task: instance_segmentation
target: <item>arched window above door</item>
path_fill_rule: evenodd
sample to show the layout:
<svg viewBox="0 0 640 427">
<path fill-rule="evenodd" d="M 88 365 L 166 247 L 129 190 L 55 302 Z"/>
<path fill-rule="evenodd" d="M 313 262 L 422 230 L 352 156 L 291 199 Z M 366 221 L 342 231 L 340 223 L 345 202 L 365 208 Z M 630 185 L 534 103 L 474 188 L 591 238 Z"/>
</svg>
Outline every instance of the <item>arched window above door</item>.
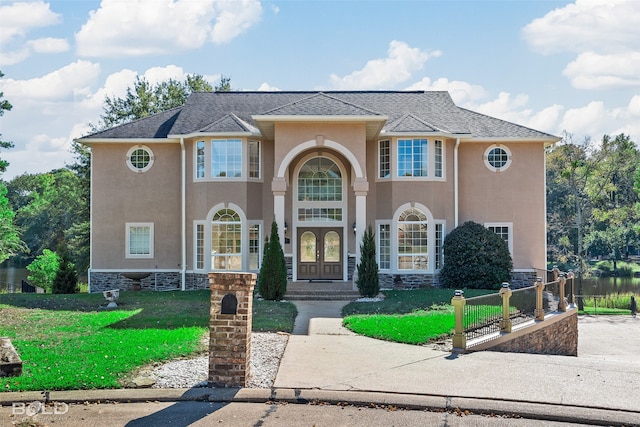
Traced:
<svg viewBox="0 0 640 427">
<path fill-rule="evenodd" d="M 307 161 L 301 168 L 298 175 L 298 201 L 320 202 L 321 201 L 342 201 L 342 178 L 340 170 L 336 163 L 329 159 L 324 157 L 316 157 Z"/>
</svg>

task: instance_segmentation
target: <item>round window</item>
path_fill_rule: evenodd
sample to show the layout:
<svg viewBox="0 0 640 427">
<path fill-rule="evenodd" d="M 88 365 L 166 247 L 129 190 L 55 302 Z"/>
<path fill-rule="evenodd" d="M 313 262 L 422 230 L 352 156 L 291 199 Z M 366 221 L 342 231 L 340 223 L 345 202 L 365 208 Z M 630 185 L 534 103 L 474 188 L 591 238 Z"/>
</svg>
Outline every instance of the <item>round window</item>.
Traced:
<svg viewBox="0 0 640 427">
<path fill-rule="evenodd" d="M 506 170 L 510 166 L 511 160 L 511 154 L 506 147 L 497 145 L 493 145 L 486 150 L 484 157 L 485 164 L 491 171 L 498 172 Z"/>
<path fill-rule="evenodd" d="M 127 164 L 129 168 L 135 172 L 144 172 L 150 169 L 153 164 L 154 159 L 153 154 L 149 148 L 145 146 L 139 145 L 131 148 L 127 154 Z"/>
</svg>

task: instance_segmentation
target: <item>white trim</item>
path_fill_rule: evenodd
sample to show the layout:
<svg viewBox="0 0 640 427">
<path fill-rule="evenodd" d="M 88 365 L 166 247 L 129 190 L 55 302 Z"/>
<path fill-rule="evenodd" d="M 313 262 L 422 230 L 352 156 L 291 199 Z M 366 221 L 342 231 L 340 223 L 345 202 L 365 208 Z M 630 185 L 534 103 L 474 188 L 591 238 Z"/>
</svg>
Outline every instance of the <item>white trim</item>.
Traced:
<svg viewBox="0 0 640 427">
<path fill-rule="evenodd" d="M 193 236 L 192 240 L 193 246 L 193 264 L 192 271 L 197 272 L 207 272 L 206 251 L 206 221 L 202 220 L 194 220 L 192 226 L 193 224 Z M 198 247 L 198 239 L 197 232 L 198 226 L 203 226 L 203 244 L 202 248 L 203 262 L 203 266 L 201 269 L 197 267 Z"/>
<path fill-rule="evenodd" d="M 263 258 L 264 241 L 265 237 L 264 222 L 263 220 L 248 220 L 246 224 L 246 249 L 247 247 L 246 256 L 246 271 L 258 272 L 261 266 Z M 250 266 L 250 244 L 249 246 L 250 238 L 250 225 L 259 225 L 258 246 L 258 265 L 257 269 L 251 269 Z M 244 229 L 244 223 L 243 226 Z"/>
<path fill-rule="evenodd" d="M 248 247 L 241 247 L 240 255 L 241 259 L 241 270 L 214 270 L 212 264 L 212 228 L 213 216 L 219 211 L 223 209 L 230 209 L 234 211 L 239 215 L 241 224 L 241 233 L 240 240 L 243 246 L 248 244 L 248 230 L 247 226 L 248 222 L 247 218 L 243 210 L 236 204 L 228 202 L 221 202 L 213 206 L 209 211 L 206 217 L 205 228 L 205 243 L 204 247 L 205 261 L 205 269 L 209 271 L 225 271 L 229 272 L 246 270 L 248 265 Z"/>
<path fill-rule="evenodd" d="M 287 169 L 295 157 L 301 153 L 316 146 L 321 149 L 325 147 L 333 149 L 346 157 L 354 171 L 356 178 L 366 178 L 363 174 L 363 170 L 354 154 L 348 149 L 337 142 L 325 139 L 323 141 L 323 145 L 318 145 L 317 139 L 313 139 L 299 144 L 286 154 L 284 158 L 280 161 L 280 165 L 277 169 L 277 173 L 276 177 L 281 178 L 285 178 Z"/>
<path fill-rule="evenodd" d="M 391 220 L 375 220 L 375 232 L 376 240 L 375 238 L 376 246 L 376 261 L 378 265 L 381 272 L 392 272 L 393 261 L 391 253 L 393 252 L 393 242 L 391 241 L 392 237 L 392 225 L 393 225 Z M 381 265 L 380 256 L 381 252 L 380 251 L 381 246 L 380 243 L 380 225 L 385 225 L 389 226 L 389 268 L 383 268 L 379 266 Z"/>
<path fill-rule="evenodd" d="M 154 222 L 126 222 L 125 225 L 125 259 L 154 259 Z M 130 254 L 130 232 L 132 227 L 149 227 L 149 254 Z"/>
</svg>

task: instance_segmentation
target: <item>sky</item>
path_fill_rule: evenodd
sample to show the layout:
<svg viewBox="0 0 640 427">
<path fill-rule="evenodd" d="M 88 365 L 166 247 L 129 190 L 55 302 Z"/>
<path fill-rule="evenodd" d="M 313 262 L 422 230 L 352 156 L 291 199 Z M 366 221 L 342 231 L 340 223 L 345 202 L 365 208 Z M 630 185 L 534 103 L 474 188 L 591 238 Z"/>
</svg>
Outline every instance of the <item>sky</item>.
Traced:
<svg viewBox="0 0 640 427">
<path fill-rule="evenodd" d="M 72 163 L 71 141 L 89 133 L 89 123 L 98 123 L 106 97 L 123 97 L 139 75 L 153 84 L 171 78 L 183 81 L 188 74 L 201 74 L 215 86 L 221 76 L 230 77 L 232 90 L 328 90 L 448 90 L 456 105 L 559 136 L 568 135 L 578 144 L 589 138 L 596 143 L 605 135 L 628 134 L 636 143 L 640 143 L 640 0 L 440 0 L 312 0 L 101 0 L 0 0 L 0 92 L 14 107 L 0 118 L 1 140 L 14 142 L 15 148 L 0 151 L 0 157 L 11 164 L 1 178 L 7 182 L 20 174 L 46 172 Z"/>
</svg>

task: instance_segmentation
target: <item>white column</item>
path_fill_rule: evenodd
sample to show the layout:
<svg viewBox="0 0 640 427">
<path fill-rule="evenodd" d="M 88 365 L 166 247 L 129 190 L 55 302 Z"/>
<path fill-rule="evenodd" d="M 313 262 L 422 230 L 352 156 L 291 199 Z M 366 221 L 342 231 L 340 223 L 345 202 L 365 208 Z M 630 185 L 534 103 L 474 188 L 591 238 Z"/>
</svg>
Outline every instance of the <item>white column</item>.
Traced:
<svg viewBox="0 0 640 427">
<path fill-rule="evenodd" d="M 284 178 L 275 177 L 272 182 L 272 189 L 274 197 L 274 213 L 278 229 L 279 238 L 284 251 L 284 238 L 285 210 L 285 197 L 287 184 Z M 269 221 L 269 231 L 271 225 Z"/>
</svg>

